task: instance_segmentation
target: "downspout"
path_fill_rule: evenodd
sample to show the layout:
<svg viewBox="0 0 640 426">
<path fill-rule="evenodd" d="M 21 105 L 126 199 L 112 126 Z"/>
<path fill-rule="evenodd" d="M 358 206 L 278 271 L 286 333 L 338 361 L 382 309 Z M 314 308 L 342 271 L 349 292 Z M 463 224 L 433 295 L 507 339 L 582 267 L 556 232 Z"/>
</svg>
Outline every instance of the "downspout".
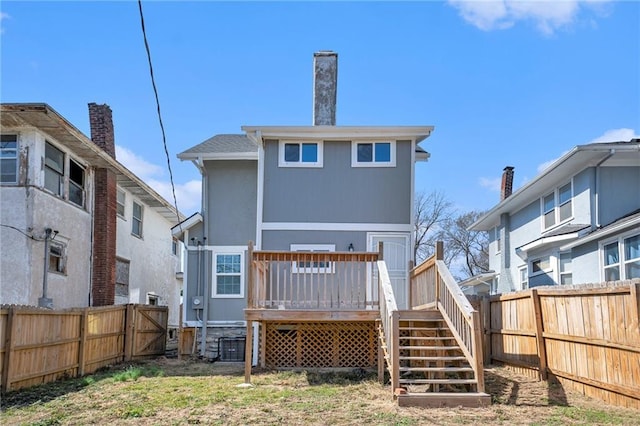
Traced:
<svg viewBox="0 0 640 426">
<path fill-rule="evenodd" d="M 599 195 L 600 177 L 600 169 L 601 165 L 615 154 L 615 149 L 610 149 L 609 154 L 597 163 L 595 167 L 595 182 L 594 186 L 595 208 L 595 226 L 597 230 L 601 227 L 600 220 L 600 213 L 599 215 L 600 209 Z"/>
<path fill-rule="evenodd" d="M 210 299 L 209 294 L 207 271 L 207 254 L 206 245 L 208 238 L 208 217 L 207 219 L 208 209 L 207 201 L 208 199 L 208 182 L 206 170 L 201 156 L 198 160 L 200 170 L 202 177 L 202 206 L 201 206 L 203 221 L 203 244 L 205 247 L 204 257 L 200 267 L 204 268 L 202 276 L 203 280 L 203 297 L 204 301 L 203 310 L 203 318 L 200 355 L 204 357 L 206 353 L 206 344 L 208 320 L 208 308 Z M 201 254 L 199 251 L 199 257 Z"/>
</svg>

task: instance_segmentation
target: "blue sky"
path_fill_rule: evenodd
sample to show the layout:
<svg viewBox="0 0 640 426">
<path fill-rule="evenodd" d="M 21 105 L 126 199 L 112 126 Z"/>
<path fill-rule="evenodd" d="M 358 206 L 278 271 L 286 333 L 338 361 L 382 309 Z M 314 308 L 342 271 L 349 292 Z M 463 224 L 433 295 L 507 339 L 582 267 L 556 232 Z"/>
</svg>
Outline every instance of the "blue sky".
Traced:
<svg viewBox="0 0 640 426">
<path fill-rule="evenodd" d="M 490 209 L 498 200 L 499 180 L 504 166 L 515 166 L 515 188 L 538 175 L 539 167 L 576 145 L 601 140 L 628 140 L 640 133 L 640 6 L 638 2 L 585 1 L 527 2 L 504 0 L 471 2 L 216 2 L 143 2 L 145 21 L 178 195 L 179 208 L 187 215 L 199 209 L 200 181 L 195 166 L 177 161 L 176 154 L 218 133 L 241 133 L 240 125 L 310 125 L 312 117 L 312 60 L 315 50 L 334 50 L 339 54 L 337 125 L 435 125 L 435 132 L 421 145 L 432 154 L 430 161 L 417 165 L 417 190 L 442 190 L 460 211 Z M 87 102 L 108 103 L 113 111 L 119 160 L 170 200 L 169 181 L 143 41 L 137 2 L 17 2 L 4 0 L 1 5 L 1 102 L 46 102 L 89 136 Z"/>
</svg>

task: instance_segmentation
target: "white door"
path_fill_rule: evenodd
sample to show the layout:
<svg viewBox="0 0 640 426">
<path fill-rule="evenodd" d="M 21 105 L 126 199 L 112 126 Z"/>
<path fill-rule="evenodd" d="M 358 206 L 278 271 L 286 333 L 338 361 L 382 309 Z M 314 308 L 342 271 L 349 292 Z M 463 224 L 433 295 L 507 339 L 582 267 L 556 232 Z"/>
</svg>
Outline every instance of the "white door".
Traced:
<svg viewBox="0 0 640 426">
<path fill-rule="evenodd" d="M 394 293 L 398 309 L 408 309 L 408 271 L 410 255 L 409 254 L 409 234 L 387 233 L 370 233 L 368 236 L 368 245 L 370 251 L 377 251 L 379 242 L 383 242 L 383 258 L 386 264 Z M 372 284 L 377 283 L 377 277 L 373 277 Z"/>
</svg>

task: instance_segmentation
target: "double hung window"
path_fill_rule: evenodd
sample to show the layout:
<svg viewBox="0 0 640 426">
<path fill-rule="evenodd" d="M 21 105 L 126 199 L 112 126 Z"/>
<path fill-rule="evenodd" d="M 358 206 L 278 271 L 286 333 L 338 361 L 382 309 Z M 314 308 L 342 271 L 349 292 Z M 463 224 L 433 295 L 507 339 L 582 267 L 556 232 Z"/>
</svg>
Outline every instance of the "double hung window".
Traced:
<svg viewBox="0 0 640 426">
<path fill-rule="evenodd" d="M 5 183 L 14 184 L 18 182 L 18 148 L 17 135 L 13 134 L 4 134 L 0 136 L 0 183 L 5 184 Z"/>
<path fill-rule="evenodd" d="M 541 202 L 542 206 L 543 222 L 543 229 L 548 229 L 569 219 L 572 217 L 572 183 L 569 182 L 543 197 Z"/>
<path fill-rule="evenodd" d="M 636 278 L 640 278 L 640 234 L 627 237 L 621 237 L 617 240 L 604 245 L 602 250 L 603 252 L 603 277 L 605 281 L 609 281 L 626 280 Z"/>
<path fill-rule="evenodd" d="M 45 180 L 44 187 L 55 195 L 63 196 L 64 186 L 64 175 L 65 171 L 64 164 L 64 153 L 60 150 L 48 142 L 46 142 L 45 149 Z"/>
<path fill-rule="evenodd" d="M 215 264 L 215 282 L 213 288 L 214 296 L 221 297 L 243 297 L 243 278 L 244 274 L 243 261 L 243 253 L 223 252 L 217 252 L 214 254 Z"/>
<path fill-rule="evenodd" d="M 133 205 L 132 212 L 132 234 L 138 237 L 142 238 L 143 226 L 143 206 L 134 201 L 132 205 Z"/>
</svg>

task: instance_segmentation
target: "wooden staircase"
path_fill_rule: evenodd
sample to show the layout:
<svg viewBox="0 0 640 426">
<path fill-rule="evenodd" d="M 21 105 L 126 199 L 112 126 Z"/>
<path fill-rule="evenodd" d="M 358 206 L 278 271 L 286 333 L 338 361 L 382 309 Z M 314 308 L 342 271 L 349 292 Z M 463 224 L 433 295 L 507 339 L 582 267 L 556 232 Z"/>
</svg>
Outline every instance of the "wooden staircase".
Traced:
<svg viewBox="0 0 640 426">
<path fill-rule="evenodd" d="M 398 374 L 398 388 L 393 390 L 399 406 L 446 407 L 462 406 L 471 407 L 490 406 L 491 400 L 488 394 L 478 391 L 478 381 L 470 360 L 466 357 L 440 312 L 436 310 L 400 310 L 398 314 L 398 347 L 397 366 L 391 365 L 391 357 L 381 329 L 381 342 L 388 369 L 391 375 Z"/>
</svg>

